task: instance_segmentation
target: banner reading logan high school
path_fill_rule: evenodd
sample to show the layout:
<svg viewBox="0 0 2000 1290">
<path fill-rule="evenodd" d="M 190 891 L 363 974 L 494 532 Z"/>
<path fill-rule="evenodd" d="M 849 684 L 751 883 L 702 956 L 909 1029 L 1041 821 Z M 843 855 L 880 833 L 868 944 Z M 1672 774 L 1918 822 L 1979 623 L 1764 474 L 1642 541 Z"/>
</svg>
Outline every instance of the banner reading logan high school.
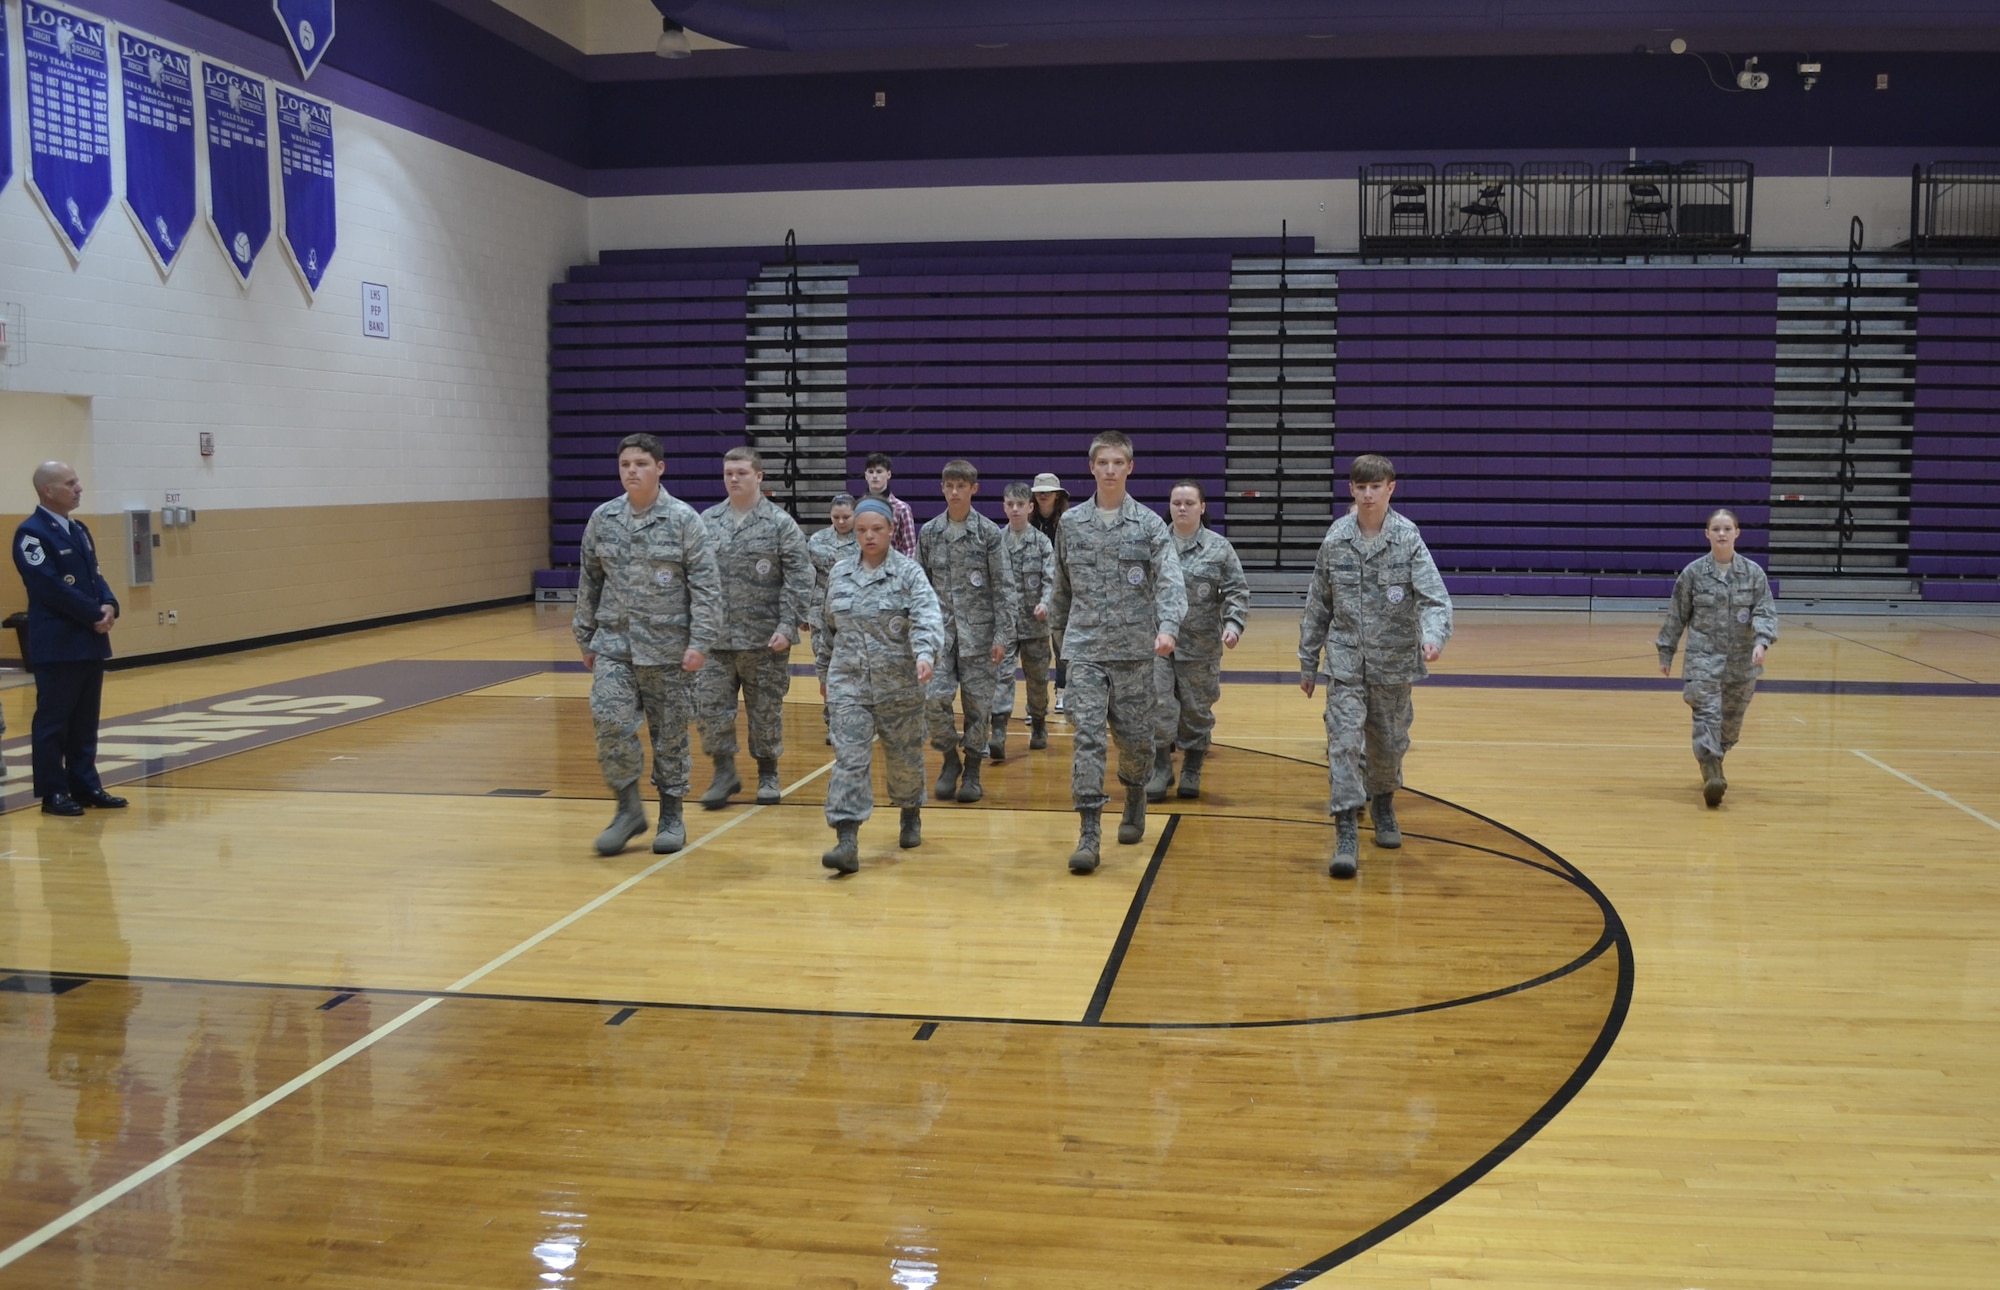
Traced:
<svg viewBox="0 0 2000 1290">
<path fill-rule="evenodd" d="M 283 240 L 293 262 L 311 290 L 316 293 L 336 244 L 335 179 L 332 106 L 311 100 L 280 87 L 275 88 L 284 219 Z"/>
<path fill-rule="evenodd" d="M 107 32 L 105 25 L 33 0 L 25 0 L 22 9 L 27 70 L 27 102 L 30 132 L 30 183 L 71 255 L 78 258 L 112 197 Z"/>
<path fill-rule="evenodd" d="M 196 168 L 192 58 L 189 54 L 121 30 L 118 37 L 125 146 L 125 203 L 162 272 L 170 270 L 194 222 L 196 211 Z"/>
<path fill-rule="evenodd" d="M 267 95 L 264 81 L 203 60 L 202 71 L 207 150 L 210 175 L 209 212 L 211 223 L 240 282 L 248 283 L 257 255 L 268 240 L 273 223 L 270 191 Z"/>
</svg>

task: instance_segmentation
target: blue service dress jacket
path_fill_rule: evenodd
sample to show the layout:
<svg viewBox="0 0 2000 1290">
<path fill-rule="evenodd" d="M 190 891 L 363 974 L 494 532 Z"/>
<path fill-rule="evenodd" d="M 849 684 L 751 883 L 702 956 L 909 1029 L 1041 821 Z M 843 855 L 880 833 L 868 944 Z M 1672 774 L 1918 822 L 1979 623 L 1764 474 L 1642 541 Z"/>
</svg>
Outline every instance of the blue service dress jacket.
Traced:
<svg viewBox="0 0 2000 1290">
<path fill-rule="evenodd" d="M 28 593 L 28 646 L 35 664 L 102 661 L 112 655 L 109 635 L 93 630 L 105 604 L 118 604 L 100 570 L 94 542 L 84 523 L 70 516 L 68 533 L 48 511 L 39 507 L 18 526 L 13 540 L 13 558 Z"/>
</svg>

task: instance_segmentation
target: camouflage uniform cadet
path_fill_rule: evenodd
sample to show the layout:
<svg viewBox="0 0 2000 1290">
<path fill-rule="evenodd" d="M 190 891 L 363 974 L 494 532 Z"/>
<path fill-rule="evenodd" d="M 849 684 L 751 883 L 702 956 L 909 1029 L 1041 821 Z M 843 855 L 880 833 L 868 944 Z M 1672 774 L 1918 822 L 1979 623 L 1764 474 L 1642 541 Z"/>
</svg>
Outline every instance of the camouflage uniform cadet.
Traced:
<svg viewBox="0 0 2000 1290">
<path fill-rule="evenodd" d="M 635 515 L 626 496 L 599 505 L 588 521 L 581 544 L 579 587 L 572 629 L 581 650 L 597 655 L 590 692 L 599 761 L 606 783 L 616 791 L 637 782 L 643 761 L 638 732 L 642 710 L 649 728 L 654 754 L 653 782 L 661 794 L 682 799 L 688 793 L 691 762 L 688 728 L 694 711 L 694 677 L 682 670 L 683 654 L 691 648 L 708 654 L 722 628 L 723 604 L 720 580 L 705 525 L 691 508 L 662 489 L 650 509 Z"/>
<path fill-rule="evenodd" d="M 839 534 L 830 524 L 808 537 L 808 550 L 815 572 L 815 591 L 808 609 L 807 628 L 816 633 L 822 626 L 825 595 L 831 570 L 840 560 L 858 552 L 858 543 L 851 529 L 846 535 Z M 830 731 L 826 742 L 831 743 L 831 707 L 823 704 L 823 718 Z"/>
<path fill-rule="evenodd" d="M 999 727 L 1013 714 L 1015 703 L 1014 675 L 1017 665 L 1026 673 L 1028 713 L 1038 731 L 1046 720 L 1049 705 L 1048 686 L 1053 658 L 1052 631 L 1047 620 L 1034 617 L 1036 606 L 1049 606 L 1055 576 L 1053 543 L 1032 526 L 1017 535 L 1011 528 L 1003 529 L 1003 552 L 1013 572 L 1018 593 L 1016 627 L 998 671 L 993 717 Z"/>
<path fill-rule="evenodd" d="M 1014 640 L 1019 598 L 1013 567 L 1003 551 L 1003 528 L 975 510 L 957 527 L 942 513 L 923 524 L 918 535 L 919 561 L 937 593 L 943 615 L 946 643 L 929 686 L 928 716 L 932 746 L 950 754 L 963 747 L 968 768 L 978 765 L 987 750 L 992 703 L 997 689 L 997 666 L 990 657 L 993 644 Z M 962 742 L 951 708 L 956 693 L 964 711 Z"/>
<path fill-rule="evenodd" d="M 1299 660 L 1303 679 L 1314 678 L 1325 659 L 1330 814 L 1336 816 L 1390 794 L 1401 784 L 1401 769 L 1413 716 L 1410 685 L 1429 674 L 1421 651 L 1426 644 L 1441 649 L 1453 631 L 1449 595 L 1415 524 L 1391 509 L 1375 539 L 1364 538 L 1352 513 L 1335 520 L 1320 548 L 1300 632 Z"/>
<path fill-rule="evenodd" d="M 1187 610 L 1185 588 L 1170 529 L 1159 516 L 1128 495 L 1110 525 L 1100 521 L 1094 499 L 1065 511 L 1059 523 L 1052 619 L 1054 630 L 1063 633 L 1069 673 L 1067 714 L 1074 729 L 1072 795 L 1077 810 L 1100 811 L 1107 798 L 1104 790 L 1107 722 L 1119 752 L 1118 780 L 1129 789 L 1142 791 L 1151 763 L 1158 701 L 1153 666 L 1156 635 L 1178 635 Z"/>
<path fill-rule="evenodd" d="M 811 534 L 807 542 L 809 556 L 815 572 L 815 592 L 809 607 L 807 625 L 813 631 L 819 630 L 830 571 L 839 561 L 857 552 L 859 543 L 851 531 L 843 536 L 830 525 Z"/>
<path fill-rule="evenodd" d="M 1764 570 L 1738 553 L 1726 566 L 1706 554 L 1687 565 L 1677 577 L 1670 607 L 1656 642 L 1662 669 L 1670 667 L 1684 630 L 1688 640 L 1683 666 L 1683 699 L 1693 710 L 1693 751 L 1706 777 L 1713 762 L 1718 776 L 1721 761 L 1736 743 L 1762 667 L 1751 660 L 1754 647 L 1774 644 L 1778 634 L 1776 608 Z"/>
<path fill-rule="evenodd" d="M 1205 526 L 1186 538 L 1173 534 L 1189 605 L 1171 658 L 1156 658 L 1154 668 L 1159 700 L 1155 738 L 1155 773 L 1171 774 L 1170 752 L 1175 746 L 1189 755 L 1181 796 L 1192 797 L 1215 722 L 1212 706 L 1219 696 L 1223 629 L 1232 627 L 1240 638 L 1246 627 L 1250 601 L 1249 585 L 1232 544 Z M 1159 796 L 1165 796 L 1163 779 Z"/>
<path fill-rule="evenodd" d="M 920 658 L 936 663 L 948 645 L 939 601 L 920 565 L 891 550 L 880 566 L 870 570 L 856 554 L 841 560 L 830 573 L 824 620 L 812 636 L 815 666 L 830 707 L 836 761 L 828 786 L 825 813 L 829 825 L 864 823 L 872 814 L 871 764 L 873 743 L 878 734 L 883 744 L 889 799 L 901 809 L 919 808 L 925 800 L 923 755 L 925 690 L 915 674 Z"/>
<path fill-rule="evenodd" d="M 814 572 L 806 540 L 795 521 L 769 499 L 763 497 L 740 519 L 727 499 L 702 512 L 722 582 L 726 613 L 714 647 L 697 679 L 696 692 L 705 752 L 717 760 L 720 780 L 726 758 L 730 779 L 734 779 L 737 696 L 740 687 L 749 716 L 749 748 L 759 763 L 761 781 L 775 778 L 775 763 L 783 751 L 783 700 L 790 686 L 789 656 L 768 647 L 772 634 L 781 632 L 795 645 L 808 618 L 814 587 Z M 703 805 L 721 805 L 712 788 Z M 770 795 L 760 781 L 759 799 Z"/>
</svg>

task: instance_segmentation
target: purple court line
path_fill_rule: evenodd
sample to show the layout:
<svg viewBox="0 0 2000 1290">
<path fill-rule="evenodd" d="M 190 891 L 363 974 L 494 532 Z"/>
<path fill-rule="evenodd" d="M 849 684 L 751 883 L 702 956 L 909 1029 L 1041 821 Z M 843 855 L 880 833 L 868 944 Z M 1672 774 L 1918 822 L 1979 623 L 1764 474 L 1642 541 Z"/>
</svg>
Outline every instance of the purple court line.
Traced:
<svg viewBox="0 0 2000 1290">
<path fill-rule="evenodd" d="M 275 682 L 266 686 L 197 699 L 167 707 L 104 718 L 100 722 L 98 764 L 107 787 L 129 783 L 190 766 L 541 673 L 548 668 L 543 662 L 400 660 Z M 31 739 L 20 736 L 0 745 L 11 765 L 0 800 L 0 813 L 36 804 L 28 774 Z"/>
</svg>

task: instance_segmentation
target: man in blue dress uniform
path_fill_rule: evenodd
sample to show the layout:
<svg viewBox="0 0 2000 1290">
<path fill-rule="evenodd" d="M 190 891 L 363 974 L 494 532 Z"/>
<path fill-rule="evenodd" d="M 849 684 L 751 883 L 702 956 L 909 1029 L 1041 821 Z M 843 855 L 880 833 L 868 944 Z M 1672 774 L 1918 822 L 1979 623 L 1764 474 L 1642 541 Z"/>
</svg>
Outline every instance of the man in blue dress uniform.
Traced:
<svg viewBox="0 0 2000 1290">
<path fill-rule="evenodd" d="M 126 800 L 106 793 L 94 764 L 105 661 L 112 655 L 109 636 L 118 616 L 119 606 L 101 573 L 91 534 L 72 514 L 81 502 L 82 489 L 76 470 L 64 462 L 49 461 L 37 468 L 33 479 L 41 504 L 16 528 L 12 554 L 29 596 L 28 644 L 37 686 L 37 700 L 32 729 L 34 791 L 45 814 L 77 817 L 88 806 L 115 808 L 127 806 Z"/>
</svg>

